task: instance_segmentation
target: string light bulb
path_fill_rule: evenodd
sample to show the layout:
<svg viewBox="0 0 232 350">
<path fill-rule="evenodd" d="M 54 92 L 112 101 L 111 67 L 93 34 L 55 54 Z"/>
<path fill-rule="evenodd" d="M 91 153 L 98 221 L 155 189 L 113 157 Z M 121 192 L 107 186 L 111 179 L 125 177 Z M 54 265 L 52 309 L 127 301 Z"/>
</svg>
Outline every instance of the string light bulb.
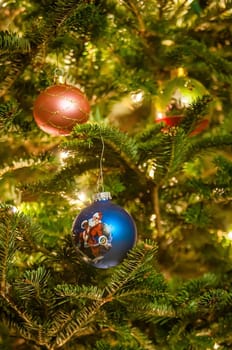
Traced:
<svg viewBox="0 0 232 350">
<path fill-rule="evenodd" d="M 232 240 L 232 230 L 230 230 L 227 235 L 228 239 Z"/>
</svg>

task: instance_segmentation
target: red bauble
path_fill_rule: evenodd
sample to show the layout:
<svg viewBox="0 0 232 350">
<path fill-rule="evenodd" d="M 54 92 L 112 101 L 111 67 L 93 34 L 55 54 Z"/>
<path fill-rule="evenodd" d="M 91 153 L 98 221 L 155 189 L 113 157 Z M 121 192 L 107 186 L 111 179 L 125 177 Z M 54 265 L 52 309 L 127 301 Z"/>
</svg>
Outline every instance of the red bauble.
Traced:
<svg viewBox="0 0 232 350">
<path fill-rule="evenodd" d="M 172 116 L 170 117 L 166 117 L 158 119 L 156 119 L 156 123 L 163 122 L 168 126 L 171 127 L 178 126 L 183 119 L 183 116 Z M 205 130 L 208 126 L 209 125 L 209 121 L 208 119 L 204 119 L 200 121 L 199 121 L 195 127 L 195 128 L 190 134 L 190 136 L 193 136 L 198 134 Z M 169 131 L 165 128 L 162 130 L 165 132 Z"/>
<path fill-rule="evenodd" d="M 49 87 L 40 93 L 40 94 L 35 101 L 33 112 L 34 118 L 36 123 L 40 129 L 47 133 L 55 136 L 62 135 L 66 136 L 70 134 L 73 128 L 77 124 L 82 124 L 88 121 L 90 110 L 90 105 L 86 97 L 79 88 L 65 84 L 58 84 Z"/>
</svg>

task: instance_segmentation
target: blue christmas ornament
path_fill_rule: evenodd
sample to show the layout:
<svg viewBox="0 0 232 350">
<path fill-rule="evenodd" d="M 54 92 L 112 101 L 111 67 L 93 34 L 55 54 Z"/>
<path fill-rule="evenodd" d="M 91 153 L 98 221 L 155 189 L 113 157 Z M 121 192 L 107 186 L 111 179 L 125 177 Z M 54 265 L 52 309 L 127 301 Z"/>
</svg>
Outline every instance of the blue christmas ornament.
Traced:
<svg viewBox="0 0 232 350">
<path fill-rule="evenodd" d="M 135 244 L 137 235 L 137 230 L 134 221 L 128 212 L 118 205 L 111 202 L 111 196 L 109 192 L 101 192 L 96 194 L 94 201 L 91 205 L 81 211 L 73 223 L 72 234 L 73 242 L 79 254 L 80 254 L 84 261 L 98 268 L 107 268 L 112 267 L 120 263 L 125 257 L 127 253 Z"/>
</svg>

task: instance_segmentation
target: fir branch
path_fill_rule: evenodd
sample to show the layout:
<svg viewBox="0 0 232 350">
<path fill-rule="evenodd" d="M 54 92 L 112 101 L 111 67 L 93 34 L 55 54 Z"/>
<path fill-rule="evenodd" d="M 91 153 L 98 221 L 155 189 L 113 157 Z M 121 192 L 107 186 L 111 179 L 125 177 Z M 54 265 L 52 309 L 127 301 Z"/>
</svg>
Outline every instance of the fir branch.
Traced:
<svg viewBox="0 0 232 350">
<path fill-rule="evenodd" d="M 193 159 L 201 153 L 204 153 L 212 151 L 212 150 L 222 148 L 226 146 L 232 146 L 232 139 L 231 134 L 222 134 L 220 135 L 215 135 L 205 136 L 205 137 L 195 141 L 193 140 L 186 151 L 186 157 L 189 161 Z"/>
<path fill-rule="evenodd" d="M 217 186 L 231 186 L 232 184 L 232 161 L 229 160 L 222 156 L 216 156 L 214 159 L 214 164 L 216 165 L 217 169 L 216 176 L 214 180 L 215 184 L 217 184 Z"/>
<path fill-rule="evenodd" d="M 7 208 L 8 212 L 3 213 L 3 209 L 1 210 L 1 214 L 0 231 L 0 289 L 3 294 L 3 296 L 7 289 L 7 284 L 9 269 L 9 267 L 12 262 L 13 257 L 17 249 L 16 238 L 16 230 L 17 222 L 14 215 L 10 210 L 10 208 Z"/>
<path fill-rule="evenodd" d="M 54 343 L 54 348 L 59 348 L 63 346 L 67 343 L 74 337 L 79 337 L 83 335 L 92 334 L 94 330 L 91 325 L 99 310 L 102 304 L 96 301 L 91 304 L 91 306 L 86 307 L 85 306 L 81 312 L 73 311 L 67 314 L 67 318 L 60 328 L 59 332 L 57 332 L 54 338 L 53 345 Z"/>
<path fill-rule="evenodd" d="M 52 4 L 50 6 L 50 11 L 52 15 L 53 13 L 53 21 L 47 22 L 47 25 L 55 29 L 56 31 L 59 30 L 67 19 L 68 19 L 77 7 L 84 3 L 82 0 L 74 1 L 76 0 L 71 0 L 67 3 L 66 1 L 62 0 L 57 0 Z"/>
<path fill-rule="evenodd" d="M 184 211 L 183 215 L 185 222 L 189 223 L 187 224 L 192 224 L 196 227 L 203 228 L 209 227 L 210 224 L 212 219 L 210 218 L 208 210 L 202 202 L 198 202 L 200 203 L 195 203 L 191 205 L 189 205 L 187 209 Z"/>
<path fill-rule="evenodd" d="M 190 195 L 194 193 L 198 193 L 198 194 L 204 203 L 205 204 L 212 204 L 212 200 L 215 203 L 225 203 L 225 204 L 230 202 L 232 198 L 232 195 L 231 182 L 218 182 L 217 184 L 217 180 L 215 177 L 211 180 L 209 180 L 193 179 L 187 180 L 185 184 L 180 184 L 181 187 L 180 187 L 184 194 L 186 192 L 188 199 Z"/>
<path fill-rule="evenodd" d="M 0 213 L 2 232 L 6 231 L 9 235 L 2 234 L 4 235 L 0 238 L 0 244 L 2 244 L 4 249 L 7 249 L 7 244 L 1 243 L 2 238 L 3 243 L 5 239 L 9 239 L 8 243 L 13 249 L 9 255 L 9 263 L 16 250 L 16 249 L 24 252 L 29 251 L 42 252 L 46 254 L 49 252 L 41 244 L 43 237 L 41 230 L 39 226 L 32 222 L 31 218 L 19 212 L 14 213 L 14 212 L 11 206 L 3 205 L 0 208 Z"/>
<path fill-rule="evenodd" d="M 219 276 L 209 273 L 197 279 L 185 282 L 183 285 L 178 287 L 175 298 L 174 303 L 178 316 L 183 319 L 186 319 L 186 316 L 191 314 L 195 319 L 196 323 L 199 317 L 206 319 L 210 317 L 211 319 L 218 318 L 219 313 L 223 314 L 226 308 L 228 308 L 231 303 L 231 299 L 232 295 L 230 291 L 224 288 L 225 284 L 227 284 L 226 279 L 228 277 L 223 278 L 219 278 Z"/>
<path fill-rule="evenodd" d="M 214 290 L 209 290 L 206 292 L 199 298 L 198 303 L 199 311 L 208 313 L 210 311 L 212 313 L 216 312 L 220 312 L 222 313 L 231 306 L 232 297 L 232 293 L 231 292 L 221 288 L 218 288 Z M 209 311 L 209 306 L 210 306 L 210 310 Z"/>
<path fill-rule="evenodd" d="M 15 119 L 19 114 L 21 111 L 17 102 L 15 101 L 9 101 L 3 104 L 0 104 L 0 131 L 3 133 L 7 131 L 8 132 L 9 132 L 15 129 Z"/>
<path fill-rule="evenodd" d="M 63 299 L 63 303 L 64 302 L 68 300 L 70 303 L 70 299 L 74 301 L 83 298 L 87 300 L 100 300 L 102 299 L 103 291 L 98 288 L 94 286 L 77 286 L 62 284 L 63 285 L 58 285 L 55 289 L 55 291 L 58 297 L 61 298 L 61 303 Z"/>
<path fill-rule="evenodd" d="M 143 168 L 147 167 L 147 171 L 152 168 L 154 174 L 149 178 L 152 178 L 153 183 L 160 186 L 169 178 L 182 168 L 183 164 L 187 159 L 189 147 L 188 139 L 185 132 L 180 128 L 171 128 L 167 134 L 162 132 L 156 137 L 147 140 L 147 142 L 142 142 L 138 144 L 138 151 L 140 158 L 140 160 L 143 164 Z M 144 136 L 146 139 L 147 137 L 145 134 Z"/>
<path fill-rule="evenodd" d="M 26 38 L 20 37 L 17 33 L 13 33 L 8 31 L 0 31 L 0 50 L 4 51 L 13 52 L 19 51 L 20 52 L 29 52 L 30 50 L 30 43 L 28 39 Z"/>
<path fill-rule="evenodd" d="M 15 53 L 12 57 L 8 58 L 8 64 L 4 68 L 3 78 L 0 85 L 0 97 L 4 96 L 7 92 L 12 86 L 16 80 L 25 68 L 29 62 L 28 63 L 28 59 L 29 55 L 26 53 Z"/>
<path fill-rule="evenodd" d="M 27 194 L 33 193 L 37 193 L 42 196 L 47 194 L 56 196 L 59 192 L 61 197 L 66 198 L 66 193 L 69 191 L 74 189 L 77 190 L 77 185 L 75 181 L 74 177 L 87 173 L 91 169 L 99 169 L 99 163 L 96 158 L 80 161 L 77 152 L 77 157 L 75 157 L 69 161 L 67 160 L 66 164 L 61 168 L 54 173 L 50 173 L 50 177 L 43 180 L 37 181 L 33 183 L 19 186 L 20 189 Z"/>
<path fill-rule="evenodd" d="M 89 38 L 96 40 L 101 34 L 104 35 L 104 32 L 107 27 L 107 19 L 106 15 L 108 10 L 102 6 L 104 4 L 100 1 L 93 1 L 91 2 L 80 2 L 80 5 L 78 7 L 66 21 L 67 30 L 76 32 L 79 37 L 84 35 Z"/>
<path fill-rule="evenodd" d="M 144 35 L 146 31 L 146 27 L 142 16 L 139 9 L 136 5 L 136 4 L 133 0 L 129 0 L 127 1 L 122 1 L 124 2 L 126 7 L 131 11 L 137 20 L 138 24 L 139 31 L 140 35 Z"/>
<path fill-rule="evenodd" d="M 154 345 L 152 340 L 150 340 L 148 336 L 138 328 L 137 327 L 133 327 L 131 330 L 131 336 L 135 338 L 140 347 L 145 350 L 155 350 Z"/>
<path fill-rule="evenodd" d="M 177 35 L 176 40 L 176 45 L 168 51 L 167 58 L 171 60 L 175 59 L 175 61 L 182 62 L 187 58 L 191 57 L 191 60 L 195 59 L 196 60 L 200 60 L 205 63 L 207 68 L 209 68 L 214 71 L 215 75 L 220 75 L 220 80 L 225 82 L 230 83 L 232 79 L 231 75 L 232 69 L 232 65 L 230 61 L 222 57 L 216 52 L 209 51 L 206 43 L 198 41 L 190 37 L 184 37 L 181 33 L 181 37 Z M 182 44 L 184 40 L 184 45 Z"/>
<path fill-rule="evenodd" d="M 168 169 L 168 165 L 170 160 L 171 155 L 170 138 L 165 135 L 160 142 L 156 143 L 157 147 L 155 146 L 153 141 L 144 144 L 143 149 L 140 150 L 141 160 L 141 166 L 149 177 L 149 170 L 152 170 L 153 175 L 150 176 L 150 181 L 152 180 L 155 184 L 159 184 L 167 173 Z"/>
<path fill-rule="evenodd" d="M 209 2 L 205 7 L 204 10 L 201 14 L 201 19 L 200 17 L 199 22 L 204 24 L 204 25 L 208 24 L 209 26 L 220 18 L 221 22 L 226 19 L 230 19 L 231 15 L 231 0 L 225 0 L 223 4 L 221 3 L 216 2 L 213 7 Z"/>
<path fill-rule="evenodd" d="M 34 34 L 30 39 L 34 44 L 33 57 L 31 57 L 33 65 L 37 65 L 41 56 L 44 57 L 44 52 L 48 46 L 65 26 L 66 22 L 69 18 L 76 10 L 82 2 L 82 0 L 77 1 L 71 0 L 68 3 L 63 0 L 57 0 L 53 3 L 49 4 L 48 11 L 46 15 L 46 21 L 37 29 L 36 33 L 27 33 L 30 35 Z"/>
<path fill-rule="evenodd" d="M 123 288 L 127 289 L 127 285 L 135 279 L 141 279 L 141 276 L 144 276 L 151 269 L 149 264 L 153 258 L 157 250 L 156 246 L 151 247 L 151 249 L 144 249 L 138 246 L 131 250 L 128 254 L 127 258 L 122 263 L 119 269 L 116 270 L 111 279 L 111 281 L 105 289 L 107 294 L 107 299 L 117 298 L 117 294 L 122 295 Z"/>
<path fill-rule="evenodd" d="M 19 317 L 24 324 L 23 326 L 25 327 L 25 331 L 29 329 L 34 329 L 36 326 L 35 322 L 31 316 L 25 310 L 21 310 L 19 306 L 14 303 L 14 301 L 10 299 L 10 297 L 2 291 L 0 293 L 0 297 L 3 299 L 6 304 L 6 305 L 10 312 L 12 312 Z M 31 339 L 30 335 L 29 336 L 29 339 Z M 28 332 L 29 334 L 31 332 Z"/>
<path fill-rule="evenodd" d="M 164 181 L 169 177 L 173 176 L 177 171 L 181 170 L 184 162 L 187 158 L 188 144 L 188 140 L 185 134 L 182 129 L 177 129 L 173 136 L 169 137 L 170 147 L 170 154 L 169 163 L 167 166 L 167 172 L 166 177 L 162 180 Z"/>
<path fill-rule="evenodd" d="M 151 303 L 144 304 L 136 313 L 136 319 L 140 320 L 154 324 L 158 324 L 161 323 L 163 324 L 171 322 L 177 318 L 177 313 L 174 306 L 172 304 L 172 298 L 171 296 L 168 292 L 163 294 L 163 300 L 162 298 L 158 298 Z"/>
<path fill-rule="evenodd" d="M 156 228 L 157 230 L 157 234 L 158 238 L 162 236 L 162 232 L 161 217 L 160 209 L 159 192 L 159 187 L 156 185 L 155 184 L 153 191 L 154 194 L 153 197 L 154 212 L 156 216 L 155 221 Z"/>
<path fill-rule="evenodd" d="M 145 260 L 147 262 L 151 261 L 156 250 L 156 247 L 152 247 L 152 249 L 144 251 L 144 247 L 138 247 L 140 248 L 135 248 L 128 254 L 128 258 L 124 261 L 112 277 L 110 282 L 106 288 L 102 298 L 102 292 L 100 292 L 100 299 L 96 299 L 82 309 L 81 312 L 73 312 L 72 317 L 70 315 L 65 324 L 56 335 L 56 343 L 58 347 L 60 347 L 67 343 L 73 337 L 80 336 L 87 326 L 91 328 L 91 325 L 96 316 L 104 305 L 112 302 L 112 300 L 121 300 L 125 299 L 129 296 L 144 296 L 148 295 L 149 290 L 143 287 L 143 291 L 141 288 L 134 290 L 129 285 L 134 281 L 140 279 L 142 284 L 144 281 L 144 275 L 149 272 L 152 266 L 144 264 Z M 76 293 L 79 294 L 78 289 L 85 299 L 88 288 L 85 287 L 80 289 L 77 287 L 72 287 L 68 286 L 64 288 L 58 286 L 57 290 L 59 295 L 61 289 L 61 291 L 63 296 L 72 300 Z M 92 292 L 96 293 L 96 289 L 89 291 Z M 66 289 L 68 289 L 64 296 L 63 294 Z"/>
<path fill-rule="evenodd" d="M 31 50 L 30 51 L 30 55 L 26 54 L 28 53 L 15 55 L 10 58 L 10 69 L 5 69 L 4 80 L 1 84 L 0 89 L 0 96 L 2 96 L 8 91 L 28 65 L 31 64 L 38 69 L 41 67 L 41 61 L 44 65 L 44 60 L 40 58 L 44 56 L 44 51 L 52 40 L 54 40 L 54 36 L 62 29 L 67 19 L 75 9 L 79 6 L 79 2 L 73 0 L 68 2 L 68 3 L 62 0 L 57 0 L 46 14 L 46 21 L 44 25 L 36 30 L 32 32 L 28 32 L 25 37 L 30 41 Z"/>
<path fill-rule="evenodd" d="M 139 132 L 135 135 L 135 139 L 137 144 L 138 144 L 137 146 L 140 150 L 140 146 L 142 149 L 143 144 L 147 144 L 149 142 L 162 142 L 162 136 L 161 130 L 163 126 L 159 123 L 154 123 L 154 125 L 148 125 L 146 129 Z M 154 146 L 155 148 L 155 143 Z"/>
<path fill-rule="evenodd" d="M 187 40 L 187 44 L 191 50 L 192 54 L 195 54 L 196 58 L 200 58 L 211 68 L 215 71 L 215 73 L 219 72 L 221 78 L 224 76 L 225 81 L 228 82 L 228 76 L 231 80 L 232 79 L 231 74 L 232 70 L 232 66 L 231 62 L 226 59 L 222 57 L 218 54 L 214 52 L 209 51 L 207 47 L 203 43 L 199 42 L 196 42 L 192 40 Z"/>
<path fill-rule="evenodd" d="M 23 200 L 24 202 L 30 201 L 31 196 L 37 199 L 44 199 L 48 196 L 55 199 L 60 200 L 64 199 L 64 201 L 69 201 L 72 197 L 66 193 L 73 190 L 77 191 L 78 189 L 75 182 L 66 178 L 61 178 L 55 175 L 51 180 L 38 181 L 31 184 L 27 184 L 18 186 L 18 188 L 21 192 Z M 62 171 L 61 173 L 66 175 L 71 173 L 69 168 L 67 171 Z M 73 175 L 75 175 L 75 171 L 73 168 Z M 58 179 L 58 181 L 55 180 Z"/>
<path fill-rule="evenodd" d="M 45 336 L 46 342 L 46 348 L 50 350 L 55 350 L 65 345 L 68 341 L 70 344 L 70 339 L 65 340 L 67 335 L 66 328 L 71 329 L 75 334 L 74 328 L 78 332 L 77 337 L 89 336 L 95 333 L 96 329 L 92 325 L 88 325 L 88 327 L 84 327 L 77 330 L 76 321 L 78 316 L 73 308 L 73 310 L 66 312 L 62 310 L 57 311 L 51 314 L 50 318 L 46 324 L 45 330 L 46 334 Z"/>
<path fill-rule="evenodd" d="M 38 302 L 42 300 L 43 301 L 43 295 L 46 289 L 48 284 L 48 280 L 50 279 L 50 275 L 49 271 L 46 270 L 44 266 L 40 266 L 35 270 L 27 270 L 25 271 L 23 276 L 23 280 L 16 280 L 16 283 L 14 284 L 14 288 L 20 296 L 21 301 L 29 301 L 33 299 L 34 298 Z"/>
<path fill-rule="evenodd" d="M 126 134 L 121 132 L 117 129 L 106 125 L 92 124 L 86 124 L 82 125 L 78 125 L 74 128 L 73 133 L 74 137 L 72 141 L 64 143 L 64 147 L 67 146 L 74 146 L 79 144 L 89 148 L 95 146 L 102 148 L 101 136 L 105 143 L 118 153 L 122 155 L 120 156 L 127 162 L 137 162 L 137 149 L 136 144 L 133 139 Z M 75 137 L 77 138 L 75 141 Z M 128 160 L 131 159 L 131 161 Z"/>
<path fill-rule="evenodd" d="M 123 349 L 132 350 L 142 350 L 140 349 L 149 350 L 154 350 L 154 345 L 147 335 L 138 328 L 140 327 L 131 327 L 128 325 L 117 325 L 113 324 L 108 327 L 108 328 L 113 335 L 117 334 L 118 338 L 119 338 L 111 347 L 109 343 L 108 343 L 103 340 L 97 341 L 96 346 L 93 350 L 110 350 L 108 349 L 117 350 L 125 350 Z"/>
<path fill-rule="evenodd" d="M 136 177 L 140 176 L 141 172 L 137 166 L 138 157 L 136 144 L 134 139 L 114 128 L 108 126 L 95 124 L 86 124 L 75 126 L 72 134 L 74 138 L 70 141 L 66 141 L 61 145 L 66 149 L 74 150 L 78 152 L 78 157 L 82 157 L 84 160 L 95 159 L 96 162 L 96 154 L 101 155 L 102 149 L 102 139 L 104 143 L 103 167 L 114 168 L 118 168 L 122 166 L 127 174 L 130 172 Z"/>
<path fill-rule="evenodd" d="M 48 164 L 48 160 L 44 161 L 43 155 L 40 159 L 40 157 L 34 157 L 34 160 L 32 157 L 29 159 L 27 158 L 23 159 L 23 158 L 15 160 L 12 159 L 12 164 L 10 164 L 6 166 L 3 167 L 3 169 L 0 169 L 0 178 L 2 178 L 10 173 L 13 173 L 20 169 L 28 169 L 29 171 L 33 168 L 34 168 L 38 167 L 40 170 L 42 165 Z"/>
<path fill-rule="evenodd" d="M 207 109 L 208 105 L 212 100 L 212 99 L 209 95 L 205 95 L 200 98 L 197 99 L 186 109 L 184 117 L 179 125 L 186 133 L 191 135 L 191 134 L 198 125 L 198 124 L 205 116 L 207 112 Z"/>
<path fill-rule="evenodd" d="M 66 324 L 72 320 L 73 315 L 70 313 L 65 312 L 65 310 L 61 309 L 56 310 L 51 313 L 51 316 L 47 323 L 46 329 L 49 337 L 53 337 L 62 332 L 63 328 L 65 328 Z M 56 346 L 52 346 L 53 350 L 55 347 Z"/>
</svg>

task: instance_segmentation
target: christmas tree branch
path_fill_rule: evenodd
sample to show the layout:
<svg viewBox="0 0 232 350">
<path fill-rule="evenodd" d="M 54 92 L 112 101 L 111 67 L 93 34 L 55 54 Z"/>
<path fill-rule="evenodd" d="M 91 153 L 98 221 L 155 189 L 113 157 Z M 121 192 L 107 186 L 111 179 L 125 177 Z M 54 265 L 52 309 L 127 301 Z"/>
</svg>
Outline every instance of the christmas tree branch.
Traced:
<svg viewBox="0 0 232 350">
<path fill-rule="evenodd" d="M 152 270 L 154 270 L 152 262 L 153 256 L 156 251 L 156 247 L 150 245 L 149 249 L 142 246 L 136 247 L 129 253 L 127 258 L 111 277 L 111 280 L 100 294 L 98 289 L 90 288 L 90 294 L 96 293 L 96 300 L 89 305 L 82 308 L 81 312 L 75 311 L 71 314 L 64 314 L 64 319 L 58 333 L 56 332 L 55 343 L 58 348 L 63 346 L 74 337 L 80 337 L 83 333 L 87 332 L 87 325 L 89 330 L 89 334 L 93 333 L 95 328 L 94 324 L 97 317 L 100 313 L 105 304 L 123 301 L 131 298 L 148 297 L 152 295 L 152 294 L 149 288 L 149 278 L 153 278 L 156 279 L 156 274 L 153 276 L 149 276 L 149 272 L 152 264 Z M 86 298 L 91 301 L 92 297 L 89 298 L 87 291 L 88 291 L 88 287 L 59 286 L 57 291 L 62 298 L 63 299 L 62 304 L 65 302 L 75 302 L 75 299 Z M 141 282 L 137 288 L 131 288 L 135 280 L 140 280 Z M 157 292 L 157 294 L 161 293 L 163 296 L 163 291 L 163 290 Z M 112 326 L 109 327 L 108 331 L 112 331 Z M 148 287 L 144 281 L 144 275 L 146 280 Z M 160 282 L 158 277 L 156 283 L 160 283 Z M 145 260 L 148 264 L 144 264 Z"/>
<path fill-rule="evenodd" d="M 3 296 L 7 289 L 7 279 L 9 270 L 9 266 L 17 248 L 16 245 L 16 227 L 17 223 L 14 219 L 14 215 L 10 208 L 1 208 L 0 239 L 0 289 L 3 294 Z"/>
<path fill-rule="evenodd" d="M 30 50 L 30 44 L 28 39 L 21 37 L 16 33 L 14 33 L 7 31 L 0 31 L 0 48 L 2 52 L 7 51 L 12 53 L 13 52 L 19 51 L 22 52 L 29 52 Z"/>
<path fill-rule="evenodd" d="M 1 298 L 6 302 L 7 308 L 10 308 L 16 315 L 20 317 L 20 319 L 24 321 L 25 322 L 25 326 L 29 328 L 33 328 L 37 327 L 37 325 L 33 319 L 27 314 L 25 310 L 23 311 L 11 300 L 3 290 L 1 290 L 0 293 Z"/>
<path fill-rule="evenodd" d="M 9 101 L 3 104 L 0 104 L 0 133 L 4 136 L 5 136 L 7 131 L 7 137 L 9 137 L 9 132 L 15 131 L 17 130 L 16 121 L 16 117 L 20 114 L 21 110 L 19 107 L 19 104 L 15 101 Z"/>
<path fill-rule="evenodd" d="M 86 307 L 79 313 L 74 310 L 68 315 L 67 313 L 67 319 L 63 322 L 61 327 L 58 333 L 56 333 L 55 338 L 53 343 L 55 349 L 63 346 L 70 341 L 73 337 L 79 337 L 83 335 L 88 335 L 94 332 L 92 329 L 91 324 L 98 313 L 100 309 L 105 302 L 101 301 L 94 301 L 91 306 Z"/>
<path fill-rule="evenodd" d="M 139 33 L 143 36 L 146 31 L 145 23 L 144 22 L 140 12 L 136 5 L 133 1 L 134 0 L 126 0 L 128 1 L 124 1 L 125 5 L 130 9 L 131 9 L 133 13 L 136 17 L 138 21 L 139 27 Z"/>
<path fill-rule="evenodd" d="M 78 157 L 83 156 L 84 159 L 92 158 L 96 159 L 96 154 L 101 154 L 102 146 L 102 138 L 105 144 L 104 153 L 104 167 L 118 167 L 121 163 L 127 171 L 131 170 L 139 178 L 141 178 L 141 173 L 137 165 L 138 157 L 136 144 L 132 138 L 116 129 L 108 126 L 95 124 L 87 124 L 76 126 L 73 131 L 73 139 L 70 141 L 65 141 L 62 146 L 66 149 L 74 150 L 78 151 Z"/>
<path fill-rule="evenodd" d="M 201 154 L 211 153 L 214 149 L 225 148 L 225 146 L 231 146 L 232 144 L 232 139 L 231 134 L 223 134 L 221 135 L 216 135 L 206 136 L 200 139 L 201 140 L 196 140 L 196 142 L 193 140 L 191 144 L 189 144 L 187 149 L 186 150 L 186 159 L 191 160 L 195 158 L 197 156 Z"/>
<path fill-rule="evenodd" d="M 142 244 L 141 246 L 137 246 L 132 249 L 128 254 L 127 258 L 122 263 L 119 269 L 116 270 L 112 277 L 110 282 L 105 289 L 107 293 L 107 299 L 112 300 L 119 292 L 119 296 L 124 287 L 131 281 L 135 279 L 141 274 L 145 275 L 145 270 L 148 269 L 149 271 L 149 264 L 157 250 L 157 246 L 149 246 L 149 249 L 146 249 Z M 144 263 L 145 260 L 148 264 L 146 266 Z"/>
<path fill-rule="evenodd" d="M 40 58 L 45 56 L 44 53 L 48 45 L 54 38 L 61 29 L 67 19 L 71 14 L 79 5 L 80 1 L 75 1 L 73 0 L 68 2 L 58 1 L 53 6 L 53 8 L 47 8 L 46 18 L 47 18 L 45 25 L 39 27 L 32 32 L 28 32 L 25 36 L 25 41 L 29 40 L 31 49 L 29 54 L 25 54 L 21 53 L 8 58 L 11 62 L 10 66 L 8 65 L 4 73 L 4 78 L 1 83 L 0 88 L 0 96 L 3 96 L 11 87 L 29 64 L 33 65 L 35 69 L 41 68 L 41 65 L 44 65 L 45 60 Z"/>
<path fill-rule="evenodd" d="M 154 196 L 153 197 L 154 210 L 155 216 L 155 222 L 157 233 L 158 238 L 161 237 L 162 237 L 162 231 L 161 216 L 160 212 L 159 195 L 159 186 L 157 185 L 155 185 L 153 191 Z"/>
</svg>

